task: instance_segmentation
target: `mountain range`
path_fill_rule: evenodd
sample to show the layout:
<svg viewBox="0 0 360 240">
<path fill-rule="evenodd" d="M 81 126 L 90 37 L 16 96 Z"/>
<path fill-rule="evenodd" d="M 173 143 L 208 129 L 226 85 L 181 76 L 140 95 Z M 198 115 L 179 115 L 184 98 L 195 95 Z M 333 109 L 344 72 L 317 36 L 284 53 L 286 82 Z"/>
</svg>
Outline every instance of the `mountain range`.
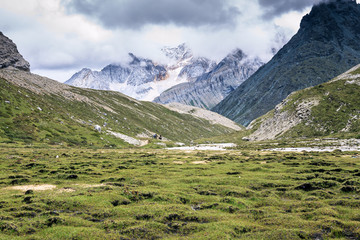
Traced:
<svg viewBox="0 0 360 240">
<path fill-rule="evenodd" d="M 248 79 L 216 106 L 212 110 L 221 114 L 241 124 L 246 126 L 253 120 L 271 110 L 291 93 L 295 91 L 326 82 L 349 69 L 360 62 L 360 5 L 356 4 L 356 1 L 342 0 L 324 2 L 314 6 L 309 14 L 303 17 L 299 30 L 285 46 L 266 64 L 257 71 Z"/>
<path fill-rule="evenodd" d="M 168 59 L 168 64 L 158 64 L 149 59 L 138 57 L 129 52 L 129 61 L 122 64 L 109 64 L 100 71 L 95 71 L 85 68 L 75 74 L 65 83 L 74 86 L 102 90 L 111 90 L 118 91 L 131 97 L 141 100 L 151 101 L 161 93 L 166 90 L 180 83 L 192 81 L 204 73 L 209 71 L 215 67 L 215 62 L 205 58 L 194 57 L 192 51 L 184 43 L 175 48 L 165 47 L 161 50 Z"/>
<path fill-rule="evenodd" d="M 257 70 L 263 64 L 260 59 L 247 57 L 239 48 L 228 55 L 210 71 L 199 76 L 195 81 L 191 81 L 177 85 L 161 93 L 159 97 L 155 98 L 154 102 L 165 104 L 176 102 L 188 105 L 202 107 L 200 108 L 210 109 L 216 105 L 234 90 Z"/>
<path fill-rule="evenodd" d="M 175 102 L 209 109 L 213 107 L 222 100 L 231 92 L 235 89 L 263 64 L 258 58 L 249 58 L 239 49 L 235 50 L 227 56 L 218 64 L 204 57 L 195 57 L 189 47 L 185 43 L 175 47 L 165 47 L 161 50 L 167 58 L 169 63 L 165 65 L 157 64 L 151 60 L 138 57 L 129 52 L 130 59 L 128 63 L 124 64 L 111 64 L 107 66 L 100 71 L 95 71 L 85 68 L 75 74 L 65 83 L 76 87 L 118 91 L 139 100 L 153 101 L 157 103 L 167 104 Z"/>
</svg>

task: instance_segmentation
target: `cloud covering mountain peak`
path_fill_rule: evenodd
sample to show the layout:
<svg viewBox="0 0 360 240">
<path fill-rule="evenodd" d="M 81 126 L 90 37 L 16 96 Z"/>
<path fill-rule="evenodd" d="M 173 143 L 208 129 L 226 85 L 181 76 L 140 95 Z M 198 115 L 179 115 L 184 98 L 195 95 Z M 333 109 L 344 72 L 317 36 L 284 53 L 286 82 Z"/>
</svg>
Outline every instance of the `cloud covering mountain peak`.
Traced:
<svg viewBox="0 0 360 240">
<path fill-rule="evenodd" d="M 116 28 L 127 29 L 140 29 L 147 25 L 155 24 L 162 25 L 173 24 L 179 26 L 191 27 L 212 26 L 224 26 L 230 27 L 234 24 L 237 17 L 241 11 L 235 6 L 230 4 L 228 0 L 209 0 L 205 1 L 187 0 L 178 1 L 158 0 L 142 0 L 136 1 L 130 0 L 114 1 L 92 0 L 85 1 L 81 0 L 73 0 L 71 1 L 63 1 L 68 11 L 72 13 L 79 13 L 96 20 L 104 26 L 112 29 Z"/>
</svg>

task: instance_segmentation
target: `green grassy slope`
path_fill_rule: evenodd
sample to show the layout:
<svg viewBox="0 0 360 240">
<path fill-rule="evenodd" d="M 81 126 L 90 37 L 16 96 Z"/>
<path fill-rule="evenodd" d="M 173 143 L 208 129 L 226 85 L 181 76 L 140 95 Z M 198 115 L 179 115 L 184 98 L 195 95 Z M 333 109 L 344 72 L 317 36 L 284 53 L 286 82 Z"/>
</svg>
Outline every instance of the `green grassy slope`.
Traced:
<svg viewBox="0 0 360 240">
<path fill-rule="evenodd" d="M 299 105 L 316 100 L 314 106 L 308 108 L 309 115 L 304 119 L 300 120 L 298 124 L 284 133 L 282 133 L 277 137 L 290 137 L 294 138 L 303 137 L 339 137 L 344 138 L 351 137 L 360 138 L 360 75 L 360 64 L 352 69 L 329 82 L 325 83 L 293 93 L 285 100 L 280 111 L 273 110 L 257 120 L 253 123 L 253 129 L 257 130 L 267 123 L 272 119 L 277 122 L 276 118 L 280 118 L 279 116 L 285 112 L 289 118 L 282 121 L 290 121 L 290 116 L 293 122 L 300 119 L 300 112 L 305 113 L 304 109 L 300 110 Z M 273 126 L 267 126 L 268 130 Z"/>
<path fill-rule="evenodd" d="M 173 141 L 190 141 L 197 138 L 219 135 L 234 132 L 230 129 L 219 125 L 214 125 L 203 119 L 195 118 L 190 115 L 174 112 L 160 105 L 149 102 L 139 102 L 117 92 L 101 91 L 71 87 L 33 74 L 15 70 L 0 70 L 0 142 L 42 143 L 46 144 L 107 147 L 108 146 L 124 146 L 128 144 L 105 133 L 109 130 L 124 134 L 135 138 L 138 134 L 146 133 L 150 136 L 153 132 Z M 94 125 L 99 125 L 103 128 L 101 133 L 94 130 Z"/>
</svg>

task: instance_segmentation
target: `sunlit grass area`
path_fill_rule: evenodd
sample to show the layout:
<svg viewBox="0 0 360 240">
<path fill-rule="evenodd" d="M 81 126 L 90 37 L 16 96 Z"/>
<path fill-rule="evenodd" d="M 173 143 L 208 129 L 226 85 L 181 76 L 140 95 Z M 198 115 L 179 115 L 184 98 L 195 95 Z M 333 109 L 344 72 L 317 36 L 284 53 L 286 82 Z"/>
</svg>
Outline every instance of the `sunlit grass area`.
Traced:
<svg viewBox="0 0 360 240">
<path fill-rule="evenodd" d="M 233 151 L 213 152 L 195 151 L 183 153 L 179 151 L 136 149 L 126 150 L 50 149 L 9 148 L 3 147 L 0 152 L 0 239 L 358 239 L 360 235 L 360 159 L 357 153 L 336 151 L 331 153 L 286 153 L 259 151 Z"/>
</svg>

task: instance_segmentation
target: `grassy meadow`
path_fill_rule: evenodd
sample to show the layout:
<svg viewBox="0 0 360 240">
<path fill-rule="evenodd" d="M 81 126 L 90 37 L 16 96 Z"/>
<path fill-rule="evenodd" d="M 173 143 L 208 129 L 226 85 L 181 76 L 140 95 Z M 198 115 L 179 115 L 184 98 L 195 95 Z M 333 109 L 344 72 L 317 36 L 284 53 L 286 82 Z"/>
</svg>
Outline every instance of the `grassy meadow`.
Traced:
<svg viewBox="0 0 360 240">
<path fill-rule="evenodd" d="M 265 239 L 360 239 L 360 159 L 358 153 L 337 151 L 321 153 L 286 153 L 251 150 L 234 150 L 218 152 L 195 151 L 185 152 L 160 149 L 88 149 L 66 148 L 62 149 L 13 147 L 2 145 L 0 152 L 0 239 Z"/>
</svg>

